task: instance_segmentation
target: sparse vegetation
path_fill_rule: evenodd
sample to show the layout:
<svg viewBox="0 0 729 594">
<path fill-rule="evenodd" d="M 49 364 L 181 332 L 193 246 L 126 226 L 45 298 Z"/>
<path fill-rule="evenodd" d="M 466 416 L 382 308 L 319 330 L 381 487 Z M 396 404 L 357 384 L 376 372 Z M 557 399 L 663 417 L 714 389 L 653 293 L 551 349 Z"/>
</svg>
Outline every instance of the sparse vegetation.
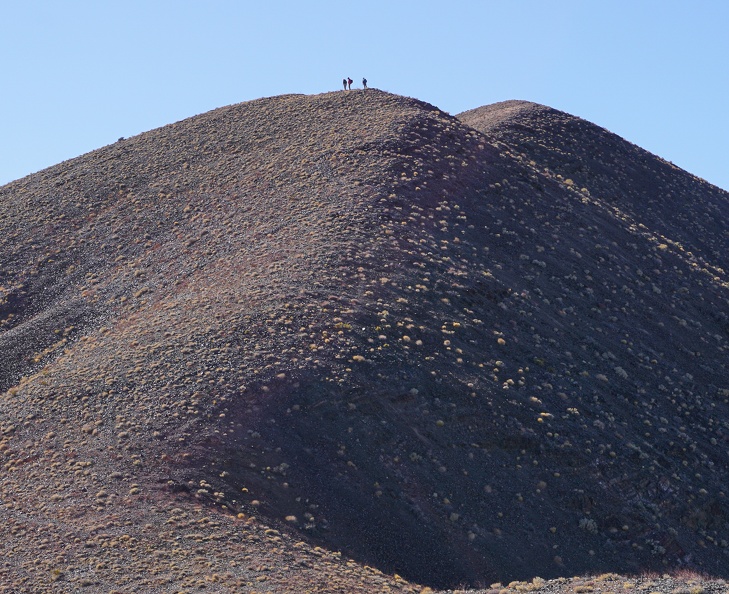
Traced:
<svg viewBox="0 0 729 594">
<path fill-rule="evenodd" d="M 727 194 L 584 121 L 531 103 L 508 102 L 452 117 L 422 102 L 373 90 L 363 93 L 278 97 L 230 106 L 122 141 L 0 188 L 0 464 L 0 519 L 5 527 L 1 588 L 19 591 L 296 591 L 399 592 L 500 580 L 484 591 L 606 592 L 725 593 L 725 583 L 703 577 L 662 575 L 691 563 L 717 578 L 726 578 L 729 505 L 726 501 L 729 379 L 727 368 Z"/>
</svg>

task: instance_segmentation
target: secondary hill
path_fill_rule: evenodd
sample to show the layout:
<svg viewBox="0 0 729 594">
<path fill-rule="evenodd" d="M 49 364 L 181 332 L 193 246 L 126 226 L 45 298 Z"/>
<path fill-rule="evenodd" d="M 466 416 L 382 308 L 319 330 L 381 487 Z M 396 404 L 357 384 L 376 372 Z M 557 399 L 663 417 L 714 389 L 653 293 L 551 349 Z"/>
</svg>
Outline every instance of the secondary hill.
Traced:
<svg viewBox="0 0 729 594">
<path fill-rule="evenodd" d="M 434 586 L 611 571 L 692 568 L 726 577 L 728 415 L 726 230 L 729 211 L 727 194 L 583 120 L 534 104 L 511 101 L 453 117 L 415 100 L 370 90 L 265 99 L 222 108 L 100 149 L 0 188 L 0 312 L 2 455 L 1 516 L 11 533 L 3 543 L 7 578 L 24 587 L 73 590 L 79 585 L 171 591 L 208 584 L 288 591 L 378 591 L 413 587 L 366 566 Z"/>
</svg>

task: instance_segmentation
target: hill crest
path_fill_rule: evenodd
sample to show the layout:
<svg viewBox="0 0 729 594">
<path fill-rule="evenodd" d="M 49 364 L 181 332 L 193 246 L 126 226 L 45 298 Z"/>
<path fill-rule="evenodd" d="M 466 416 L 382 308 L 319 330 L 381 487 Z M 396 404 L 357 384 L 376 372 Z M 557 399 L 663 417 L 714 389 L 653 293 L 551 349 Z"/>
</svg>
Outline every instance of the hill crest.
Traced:
<svg viewBox="0 0 729 594">
<path fill-rule="evenodd" d="M 415 100 L 371 90 L 313 96 L 287 95 L 222 108 L 119 142 L 0 188 L 0 201 L 7 216 L 0 224 L 0 343 L 6 356 L 0 379 L 8 471 L 2 483 L 6 519 L 24 528 L 50 522 L 60 543 L 73 524 L 80 541 L 94 541 L 100 519 L 113 512 L 133 524 L 134 539 L 170 552 L 162 533 L 184 537 L 184 516 L 228 509 L 215 523 L 259 539 L 251 515 L 273 525 L 291 555 L 296 538 L 343 552 L 356 560 L 431 585 L 591 572 L 693 567 L 720 575 L 726 565 L 722 536 L 729 518 L 725 497 L 728 382 L 726 365 L 727 313 L 726 243 L 727 195 L 587 122 L 534 103 L 506 102 L 453 117 Z M 113 557 L 128 564 L 138 588 L 144 583 L 146 562 L 124 547 Z M 221 548 L 211 544 L 222 562 L 242 552 L 229 537 Z M 28 495 L 45 489 L 42 476 L 54 477 L 56 499 Z M 68 544 L 74 554 L 94 560 L 95 551 Z M 124 522 L 112 522 L 105 532 L 120 532 Z M 99 570 L 98 578 L 115 584 L 112 574 Z M 154 508 L 176 518 L 169 525 Z"/>
</svg>

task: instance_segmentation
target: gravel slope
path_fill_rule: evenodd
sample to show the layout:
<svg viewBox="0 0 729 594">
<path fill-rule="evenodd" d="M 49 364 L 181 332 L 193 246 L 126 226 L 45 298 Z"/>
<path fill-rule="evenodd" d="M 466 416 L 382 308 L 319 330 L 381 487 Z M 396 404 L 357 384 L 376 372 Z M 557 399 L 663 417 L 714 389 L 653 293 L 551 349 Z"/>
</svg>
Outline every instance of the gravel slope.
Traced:
<svg viewBox="0 0 729 594">
<path fill-rule="evenodd" d="M 452 117 L 420 101 L 372 90 L 277 97 L 229 106 L 119 142 L 0 188 L 0 345 L 6 361 L 0 368 L 1 515 L 9 531 L 2 545 L 6 591 L 187 591 L 206 586 L 214 591 L 421 591 L 401 577 L 437 588 L 590 573 L 695 570 L 727 578 L 727 405 L 727 194 L 591 124 L 533 103 L 509 102 Z M 569 580 L 558 588 L 589 587 Z"/>
</svg>

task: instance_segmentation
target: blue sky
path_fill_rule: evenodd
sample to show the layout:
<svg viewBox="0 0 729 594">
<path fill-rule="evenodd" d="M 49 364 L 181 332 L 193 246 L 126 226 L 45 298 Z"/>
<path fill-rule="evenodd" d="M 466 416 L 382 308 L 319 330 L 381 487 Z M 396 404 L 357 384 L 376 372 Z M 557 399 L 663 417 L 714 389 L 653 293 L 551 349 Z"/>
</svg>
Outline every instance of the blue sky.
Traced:
<svg viewBox="0 0 729 594">
<path fill-rule="evenodd" d="M 729 189 L 729 2 L 722 0 L 452 0 L 448 2 L 397 0 L 339 1 L 126 0 L 4 1 L 2 5 L 0 124 L 0 185 L 126 137 L 225 105 L 285 93 L 318 93 L 338 89 L 344 76 L 351 76 L 358 86 L 365 75 L 371 86 L 427 101 L 452 114 L 505 99 L 530 99 L 577 115 L 604 127 L 725 189 Z"/>
</svg>

